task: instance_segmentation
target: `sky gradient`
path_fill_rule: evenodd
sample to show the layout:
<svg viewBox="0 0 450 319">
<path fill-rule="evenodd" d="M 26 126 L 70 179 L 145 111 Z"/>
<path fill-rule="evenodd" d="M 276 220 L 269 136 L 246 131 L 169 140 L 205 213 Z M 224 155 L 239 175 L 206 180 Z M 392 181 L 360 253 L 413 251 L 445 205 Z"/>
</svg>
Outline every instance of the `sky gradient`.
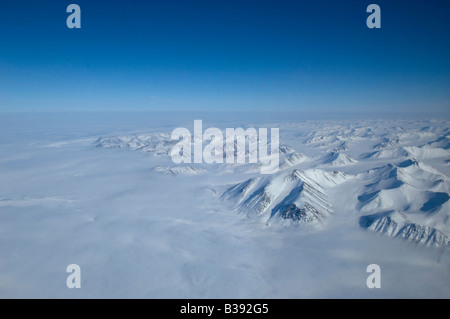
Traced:
<svg viewBox="0 0 450 319">
<path fill-rule="evenodd" d="M 0 111 L 78 111 L 213 110 L 357 111 L 412 111 L 449 112 L 450 105 L 450 1 L 363 1 L 359 0 L 285 1 L 220 1 L 216 0 L 204 1 L 189 0 L 177 1 L 88 1 L 84 0 L 58 1 L 11 1 L 2 1 L 0 8 Z M 381 6 L 381 29 L 368 29 L 366 25 L 366 8 L 371 2 Z M 74 2 L 81 7 L 81 29 L 68 29 L 66 7 Z"/>
</svg>

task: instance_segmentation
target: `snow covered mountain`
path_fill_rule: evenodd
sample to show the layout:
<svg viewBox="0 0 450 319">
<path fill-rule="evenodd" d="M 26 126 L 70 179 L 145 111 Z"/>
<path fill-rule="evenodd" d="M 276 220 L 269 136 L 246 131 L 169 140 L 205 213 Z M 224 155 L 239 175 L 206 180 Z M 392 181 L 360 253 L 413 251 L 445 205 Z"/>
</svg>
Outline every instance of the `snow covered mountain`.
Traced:
<svg viewBox="0 0 450 319">
<path fill-rule="evenodd" d="M 328 153 L 324 158 L 324 164 L 327 164 L 333 166 L 342 166 L 349 165 L 357 163 L 358 162 L 347 155 L 342 153 L 331 151 L 333 152 Z"/>
<path fill-rule="evenodd" d="M 290 147 L 290 153 L 285 155 L 280 166 L 283 171 L 274 176 L 261 178 L 252 178 L 232 186 L 225 191 L 222 198 L 232 201 L 237 204 L 237 210 L 251 216 L 262 216 L 264 222 L 270 224 L 281 219 L 297 223 L 325 222 L 334 210 L 333 206 L 340 193 L 347 191 L 347 187 L 336 187 L 349 180 L 355 193 L 354 200 L 350 201 L 346 207 L 360 216 L 359 224 L 364 229 L 412 242 L 437 247 L 447 246 L 450 233 L 450 205 L 449 201 L 450 185 L 446 167 L 450 155 L 445 149 L 447 141 L 438 135 L 439 130 L 435 128 L 432 134 L 426 129 L 408 130 L 402 128 L 389 135 L 384 132 L 378 136 L 375 127 L 363 129 L 347 130 L 336 125 L 335 130 L 327 128 L 327 133 L 318 130 L 304 144 L 320 152 L 311 152 L 314 156 L 308 156 L 305 150 Z M 359 161 L 344 153 L 335 151 L 336 142 L 346 143 L 345 149 L 361 160 Z M 365 133 L 360 136 L 355 135 L 357 131 Z M 412 138 L 416 139 L 415 146 L 411 144 Z M 329 197 L 330 192 L 334 198 Z"/>
<path fill-rule="evenodd" d="M 138 134 L 129 136 L 107 137 L 101 137 L 97 139 L 94 143 L 96 147 L 107 148 L 121 148 L 140 151 L 148 153 L 157 156 L 164 156 L 168 155 L 173 146 L 178 142 L 170 140 L 170 134 L 166 133 L 156 133 L 154 134 Z"/>
<path fill-rule="evenodd" d="M 176 142 L 170 139 L 172 127 L 140 120 L 129 126 L 113 124 L 93 128 L 58 124 L 59 129 L 52 131 L 39 119 L 34 127 L 24 130 L 19 117 L 16 123 L 0 127 L 1 133 L 11 139 L 0 147 L 0 243 L 0 297 L 113 298 L 234 298 L 413 297 L 450 297 L 449 282 L 450 192 L 449 120 L 378 120 L 276 121 L 251 124 L 255 127 L 274 127 L 280 129 L 279 170 L 273 174 L 260 174 L 260 163 L 192 163 L 176 164 L 171 160 L 170 151 Z M 76 262 L 82 269 L 83 289 L 66 289 L 66 266 Z M 383 289 L 367 289 L 366 266 L 375 262 L 382 267 Z M 227 127 L 218 119 L 215 126 L 222 130 Z M 239 155 L 230 146 L 224 154 Z"/>
<path fill-rule="evenodd" d="M 242 176 L 243 180 L 226 188 L 222 195 L 223 200 L 232 202 L 237 211 L 251 217 L 257 216 L 266 224 L 323 224 L 332 213 L 336 194 L 346 191 L 346 187 L 337 187 L 350 179 L 355 191 L 352 209 L 360 215 L 360 225 L 365 229 L 409 241 L 440 246 L 448 244 L 447 237 L 450 233 L 450 208 L 449 204 L 450 182 L 447 174 L 450 155 L 448 128 L 444 126 L 427 126 L 407 129 L 395 122 L 388 124 L 379 122 L 354 124 L 329 123 L 322 129 L 317 127 L 306 134 L 307 138 L 299 145 L 294 124 L 290 129 L 294 134 L 289 136 L 289 130 L 283 135 L 279 149 L 280 163 L 278 173 L 270 176 L 252 176 L 259 172 L 261 164 L 224 164 L 211 167 L 212 174 L 237 174 Z M 156 156 L 169 157 L 170 151 L 176 141 L 171 141 L 169 133 L 143 133 L 125 136 L 99 137 L 94 144 L 98 147 L 127 149 L 139 151 Z M 207 173 L 204 167 L 195 166 L 157 165 L 152 171 L 173 175 L 195 175 Z M 238 153 L 235 140 L 234 147 L 224 145 L 224 159 L 228 155 L 237 156 L 243 154 Z M 395 227 L 396 231 L 385 231 L 392 228 L 393 220 L 404 228 Z M 251 154 L 246 146 L 244 155 L 247 161 Z M 257 141 L 247 139 L 247 145 Z"/>
<path fill-rule="evenodd" d="M 268 224 L 276 222 L 288 221 L 296 223 L 302 223 L 323 222 L 333 211 L 331 203 L 326 193 L 326 189 L 344 182 L 347 178 L 345 174 L 337 171 L 331 172 L 315 169 L 303 171 L 296 169 L 290 171 L 284 171 L 273 176 L 261 178 L 253 178 L 232 186 L 225 191 L 221 198 L 234 201 L 237 205 L 239 211 L 251 216 L 261 216 Z"/>
<path fill-rule="evenodd" d="M 360 224 L 363 228 L 393 237 L 400 238 L 405 240 L 422 244 L 427 246 L 444 247 L 448 246 L 450 243 L 450 237 L 445 234 L 441 231 L 433 227 L 418 224 L 410 221 L 404 212 L 394 211 L 370 215 L 362 216 L 360 220 Z"/>
<path fill-rule="evenodd" d="M 157 166 L 152 169 L 155 171 L 161 173 L 175 175 L 181 174 L 184 175 L 195 175 L 205 173 L 206 171 L 205 169 L 191 166 L 167 166 L 169 167 L 161 166 Z"/>
<path fill-rule="evenodd" d="M 450 211 L 449 201 L 449 180 L 447 176 L 439 171 L 413 158 L 409 158 L 396 164 L 388 164 L 365 173 L 366 180 L 371 182 L 364 187 L 364 193 L 358 196 L 359 202 L 358 206 L 362 212 L 382 212 L 361 217 L 361 225 L 370 230 L 383 233 L 393 237 L 399 237 L 411 241 L 437 246 L 448 245 L 448 236 L 450 229 L 448 219 Z"/>
</svg>

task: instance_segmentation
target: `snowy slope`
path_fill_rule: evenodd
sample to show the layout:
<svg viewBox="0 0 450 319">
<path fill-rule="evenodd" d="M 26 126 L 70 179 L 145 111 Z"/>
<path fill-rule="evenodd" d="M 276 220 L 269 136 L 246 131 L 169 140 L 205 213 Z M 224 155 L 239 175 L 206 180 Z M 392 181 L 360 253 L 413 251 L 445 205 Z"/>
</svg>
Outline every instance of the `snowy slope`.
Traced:
<svg viewBox="0 0 450 319">
<path fill-rule="evenodd" d="M 325 156 L 323 163 L 326 164 L 333 166 L 342 166 L 349 165 L 357 163 L 358 162 L 347 155 L 342 153 L 331 151 L 333 152 L 331 152 Z"/>
<path fill-rule="evenodd" d="M 343 173 L 335 171 L 330 172 L 319 169 L 312 169 L 304 171 L 295 169 L 281 172 L 270 177 L 258 178 L 253 178 L 232 186 L 224 192 L 223 197 L 225 199 L 234 201 L 238 206 L 238 210 L 250 216 L 263 216 L 264 222 L 273 222 L 282 219 L 298 223 L 307 223 L 324 221 L 332 212 L 332 206 L 326 194 L 326 189 L 345 182 L 347 176 Z"/>
<path fill-rule="evenodd" d="M 444 247 L 450 245 L 450 237 L 435 228 L 414 223 L 409 220 L 406 214 L 398 211 L 391 211 L 384 213 L 379 213 L 371 215 L 362 216 L 360 220 L 360 224 L 363 228 L 393 237 L 401 238 L 401 239 L 422 244 L 428 246 Z"/>
</svg>

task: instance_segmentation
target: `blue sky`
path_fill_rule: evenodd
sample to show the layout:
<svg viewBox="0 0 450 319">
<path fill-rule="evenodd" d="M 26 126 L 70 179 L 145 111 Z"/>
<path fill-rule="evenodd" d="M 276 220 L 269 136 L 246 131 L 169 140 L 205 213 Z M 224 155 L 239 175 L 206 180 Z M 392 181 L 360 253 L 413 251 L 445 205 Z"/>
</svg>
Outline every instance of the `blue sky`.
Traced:
<svg viewBox="0 0 450 319">
<path fill-rule="evenodd" d="M 450 108 L 450 3 L 446 1 L 377 1 L 348 0 L 286 1 L 183 0 L 179 1 L 88 1 L 84 0 L 32 1 L 13 0 L 0 3 L 0 111 L 177 110 L 229 110 L 360 111 L 414 111 L 447 112 Z M 368 29 L 366 25 L 366 6 L 376 2 L 381 8 L 382 29 Z M 68 29 L 66 25 L 66 7 L 74 2 L 81 7 L 81 29 Z"/>
</svg>

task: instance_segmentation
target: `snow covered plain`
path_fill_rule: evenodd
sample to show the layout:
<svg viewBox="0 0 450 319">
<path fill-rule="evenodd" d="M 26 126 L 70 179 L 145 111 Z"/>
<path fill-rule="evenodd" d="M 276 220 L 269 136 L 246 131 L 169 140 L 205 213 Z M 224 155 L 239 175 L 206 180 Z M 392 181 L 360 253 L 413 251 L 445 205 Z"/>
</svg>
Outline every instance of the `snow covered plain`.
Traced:
<svg viewBox="0 0 450 319">
<path fill-rule="evenodd" d="M 0 297 L 7 298 L 393 298 L 450 298 L 450 202 L 450 122 L 445 120 L 305 120 L 293 118 L 273 121 L 202 115 L 144 114 L 135 115 L 86 113 L 73 114 L 53 113 L 44 114 L 19 113 L 0 115 Z M 174 164 L 168 154 L 174 142 L 170 140 L 170 133 L 176 126 L 192 129 L 194 119 L 203 119 L 205 127 L 280 127 L 280 171 L 272 175 L 260 175 L 257 164 Z M 66 267 L 74 263 L 81 266 L 82 289 L 68 289 Z M 381 289 L 368 289 L 366 267 L 374 263 L 381 266 Z"/>
</svg>

